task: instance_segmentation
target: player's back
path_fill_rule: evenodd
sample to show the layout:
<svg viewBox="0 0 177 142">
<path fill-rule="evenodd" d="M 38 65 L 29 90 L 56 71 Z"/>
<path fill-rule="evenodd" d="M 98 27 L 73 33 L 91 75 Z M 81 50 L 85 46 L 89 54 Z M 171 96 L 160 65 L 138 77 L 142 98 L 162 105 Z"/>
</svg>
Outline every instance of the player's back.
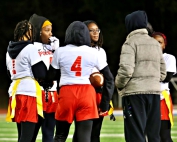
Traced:
<svg viewBox="0 0 177 142">
<path fill-rule="evenodd" d="M 61 75 L 60 86 L 62 85 L 81 84 L 90 84 L 89 77 L 92 72 L 92 71 L 95 66 L 99 70 L 103 69 L 107 64 L 106 65 L 105 61 L 101 62 L 101 59 L 98 58 L 97 53 L 94 49 L 90 47 L 85 45 L 81 46 L 77 46 L 73 45 L 70 44 L 70 45 L 65 46 L 58 49 L 56 51 L 54 54 L 54 60 L 58 61 L 57 62 L 56 64 L 54 63 L 51 64 L 55 66 L 57 64 L 58 67 L 61 71 Z"/>
</svg>

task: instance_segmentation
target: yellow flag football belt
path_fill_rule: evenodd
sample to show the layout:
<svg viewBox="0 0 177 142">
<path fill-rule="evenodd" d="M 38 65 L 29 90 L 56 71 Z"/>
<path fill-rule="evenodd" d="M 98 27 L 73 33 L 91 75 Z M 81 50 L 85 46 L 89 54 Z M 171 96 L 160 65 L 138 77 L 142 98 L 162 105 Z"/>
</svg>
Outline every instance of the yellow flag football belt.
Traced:
<svg viewBox="0 0 177 142">
<path fill-rule="evenodd" d="M 16 99 L 16 92 L 19 84 L 21 80 L 26 79 L 31 79 L 35 81 L 36 91 L 37 108 L 37 110 L 38 114 L 42 117 L 44 117 L 43 114 L 42 97 L 42 95 L 41 88 L 38 82 L 34 79 L 30 77 L 25 77 L 23 78 L 22 78 L 15 80 L 14 87 L 13 85 L 12 92 L 12 98 L 11 102 L 8 106 L 8 110 L 6 118 L 7 123 L 8 122 L 12 122 L 12 118 L 13 119 L 15 115 Z M 10 109 L 10 105 L 11 107 L 11 112 Z"/>
<path fill-rule="evenodd" d="M 162 94 L 165 100 L 167 107 L 169 111 L 169 115 L 168 115 L 170 119 L 171 127 L 175 126 L 174 125 L 173 117 L 172 110 L 171 111 L 172 106 L 170 105 L 172 105 L 170 99 L 170 97 L 167 91 L 165 90 L 161 92 L 163 93 Z"/>
</svg>

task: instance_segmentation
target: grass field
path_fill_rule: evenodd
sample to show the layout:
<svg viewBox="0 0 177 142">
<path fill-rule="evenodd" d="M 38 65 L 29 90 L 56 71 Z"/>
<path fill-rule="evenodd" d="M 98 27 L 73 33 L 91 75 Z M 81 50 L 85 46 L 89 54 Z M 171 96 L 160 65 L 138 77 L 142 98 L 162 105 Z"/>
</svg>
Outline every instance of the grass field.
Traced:
<svg viewBox="0 0 177 142">
<path fill-rule="evenodd" d="M 125 142 L 124 138 L 123 125 L 123 117 L 121 116 L 116 116 L 116 121 L 111 121 L 110 122 L 109 117 L 105 117 L 105 120 L 104 118 L 101 134 L 101 142 Z M 14 123 L 9 123 L 5 122 L 4 117 L 5 116 L 0 116 L 0 142 L 17 142 L 17 135 L 16 124 Z M 175 121 L 175 125 L 176 124 L 172 129 L 172 134 L 173 142 L 177 142 L 177 116 L 174 117 Z M 68 138 L 66 142 L 72 142 L 72 135 L 74 131 L 74 127 L 72 124 Z M 41 142 L 42 137 L 40 132 L 38 135 L 37 141 L 35 142 Z"/>
</svg>

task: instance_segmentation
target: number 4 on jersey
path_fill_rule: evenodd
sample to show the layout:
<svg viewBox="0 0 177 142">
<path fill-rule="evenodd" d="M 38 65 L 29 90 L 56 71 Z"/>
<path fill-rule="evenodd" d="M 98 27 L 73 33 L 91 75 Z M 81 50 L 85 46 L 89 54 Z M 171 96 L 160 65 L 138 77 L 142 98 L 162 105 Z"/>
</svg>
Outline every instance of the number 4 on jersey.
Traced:
<svg viewBox="0 0 177 142">
<path fill-rule="evenodd" d="M 81 69 L 82 71 L 81 65 L 81 61 L 82 57 L 80 56 L 78 56 L 71 67 L 71 71 L 74 71 L 75 72 L 75 76 L 81 76 Z"/>
</svg>

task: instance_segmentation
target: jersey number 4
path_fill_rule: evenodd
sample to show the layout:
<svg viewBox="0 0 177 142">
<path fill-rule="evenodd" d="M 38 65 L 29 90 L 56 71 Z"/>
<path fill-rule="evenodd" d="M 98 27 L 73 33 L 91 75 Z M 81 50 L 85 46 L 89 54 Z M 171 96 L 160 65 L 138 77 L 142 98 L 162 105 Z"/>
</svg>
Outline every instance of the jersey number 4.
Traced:
<svg viewBox="0 0 177 142">
<path fill-rule="evenodd" d="M 81 65 L 81 61 L 82 57 L 80 56 L 78 56 L 74 62 L 71 67 L 71 71 L 74 71 L 75 72 L 75 76 L 81 76 L 81 69 L 82 71 Z"/>
</svg>

